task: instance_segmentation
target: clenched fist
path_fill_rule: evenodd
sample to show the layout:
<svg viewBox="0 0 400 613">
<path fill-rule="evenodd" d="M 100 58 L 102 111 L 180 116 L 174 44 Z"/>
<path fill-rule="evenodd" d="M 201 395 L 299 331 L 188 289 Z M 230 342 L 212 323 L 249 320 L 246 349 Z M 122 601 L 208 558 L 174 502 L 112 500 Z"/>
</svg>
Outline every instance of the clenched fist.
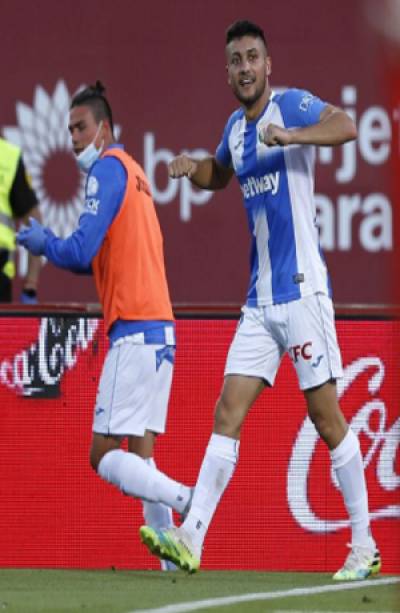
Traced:
<svg viewBox="0 0 400 613">
<path fill-rule="evenodd" d="M 259 131 L 259 140 L 263 143 L 268 146 L 285 146 L 291 144 L 292 140 L 290 130 L 280 127 L 271 123 L 260 126 Z"/>
<path fill-rule="evenodd" d="M 178 178 L 186 176 L 190 179 L 195 173 L 197 169 L 198 165 L 196 161 L 183 154 L 179 156 L 172 160 L 168 165 L 169 176 L 173 178 Z"/>
</svg>

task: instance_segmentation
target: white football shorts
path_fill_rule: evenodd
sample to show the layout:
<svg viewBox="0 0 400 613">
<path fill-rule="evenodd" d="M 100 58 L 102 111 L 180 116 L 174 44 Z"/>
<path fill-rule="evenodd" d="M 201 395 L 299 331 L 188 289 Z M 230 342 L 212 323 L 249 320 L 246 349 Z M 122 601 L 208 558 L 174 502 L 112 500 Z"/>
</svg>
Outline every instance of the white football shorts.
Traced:
<svg viewBox="0 0 400 613">
<path fill-rule="evenodd" d="M 318 386 L 331 379 L 336 379 L 343 376 L 341 356 L 336 334 L 332 301 L 327 295 L 316 294 L 288 303 L 258 307 L 243 306 L 241 318 L 227 356 L 225 375 L 238 374 L 263 378 L 269 385 L 273 385 L 283 355 L 288 352 L 297 373 L 300 389 L 305 390 Z"/>
<path fill-rule="evenodd" d="M 165 432 L 168 405 L 172 380 L 175 351 L 175 347 L 171 345 L 140 344 L 130 341 L 130 337 L 125 337 L 113 345 L 108 351 L 103 367 L 98 390 L 94 412 L 93 425 L 93 432 L 106 435 L 125 436 L 133 435 L 143 436 L 146 430 L 161 433 Z"/>
</svg>

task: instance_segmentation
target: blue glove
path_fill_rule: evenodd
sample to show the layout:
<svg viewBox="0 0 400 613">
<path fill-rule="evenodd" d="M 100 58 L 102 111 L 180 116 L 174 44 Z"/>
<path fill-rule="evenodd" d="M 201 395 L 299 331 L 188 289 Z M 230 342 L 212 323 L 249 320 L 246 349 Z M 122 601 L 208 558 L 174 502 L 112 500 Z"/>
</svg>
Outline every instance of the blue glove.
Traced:
<svg viewBox="0 0 400 613">
<path fill-rule="evenodd" d="M 37 256 L 44 254 L 47 239 L 46 230 L 35 218 L 30 217 L 30 226 L 22 226 L 19 232 L 17 233 L 16 238 L 18 244 L 23 246 L 34 255 Z"/>
<path fill-rule="evenodd" d="M 34 305 L 38 303 L 37 295 L 35 290 L 29 289 L 23 289 L 20 296 L 20 302 L 23 304 L 30 305 Z"/>
</svg>

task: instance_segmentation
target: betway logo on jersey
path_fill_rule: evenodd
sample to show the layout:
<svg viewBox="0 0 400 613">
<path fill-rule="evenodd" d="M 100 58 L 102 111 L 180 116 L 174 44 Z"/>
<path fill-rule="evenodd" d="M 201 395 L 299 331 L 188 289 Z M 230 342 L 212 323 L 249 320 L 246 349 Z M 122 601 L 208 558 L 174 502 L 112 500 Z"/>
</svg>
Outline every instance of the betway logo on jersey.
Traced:
<svg viewBox="0 0 400 613">
<path fill-rule="evenodd" d="M 241 184 L 241 189 L 245 199 L 249 199 L 267 192 L 271 192 L 272 195 L 276 195 L 279 188 L 280 172 L 276 172 L 274 173 L 268 173 L 260 177 L 253 177 L 255 176 L 248 177 L 245 183 Z"/>
</svg>

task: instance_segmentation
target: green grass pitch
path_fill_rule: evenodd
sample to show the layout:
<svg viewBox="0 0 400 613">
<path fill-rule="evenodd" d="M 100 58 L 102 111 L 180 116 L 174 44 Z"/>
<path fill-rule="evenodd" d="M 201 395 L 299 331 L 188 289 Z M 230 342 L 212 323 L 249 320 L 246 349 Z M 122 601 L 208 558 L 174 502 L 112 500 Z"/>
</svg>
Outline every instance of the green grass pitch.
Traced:
<svg viewBox="0 0 400 613">
<path fill-rule="evenodd" d="M 85 613 L 129 613 L 146 610 L 164 613 L 176 613 L 188 611 L 200 611 L 250 613 L 270 612 L 281 613 L 334 613 L 391 613 L 400 612 L 400 577 L 382 576 L 356 584 L 336 584 L 327 573 L 267 573 L 243 571 L 202 571 L 195 575 L 188 576 L 180 572 L 97 570 L 90 571 L 37 569 L 0 569 L 0 613 L 68 613 L 78 611 Z"/>
</svg>

